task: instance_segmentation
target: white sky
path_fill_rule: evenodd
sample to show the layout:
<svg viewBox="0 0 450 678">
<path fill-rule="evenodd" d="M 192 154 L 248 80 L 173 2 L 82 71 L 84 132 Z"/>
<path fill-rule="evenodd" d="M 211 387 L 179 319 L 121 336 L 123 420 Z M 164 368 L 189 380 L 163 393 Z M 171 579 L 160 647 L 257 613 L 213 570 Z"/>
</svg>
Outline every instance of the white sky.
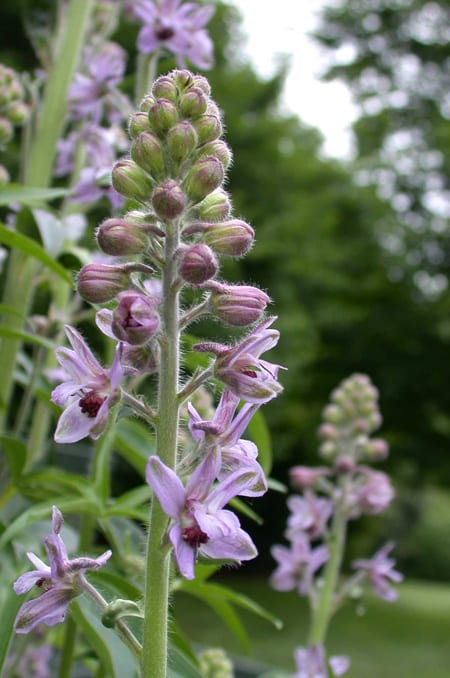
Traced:
<svg viewBox="0 0 450 678">
<path fill-rule="evenodd" d="M 319 128 L 325 137 L 324 151 L 328 155 L 343 158 L 351 158 L 352 144 L 350 126 L 355 117 L 355 110 L 351 102 L 350 93 L 344 85 L 339 83 L 323 83 L 319 81 L 319 74 L 325 60 L 318 45 L 306 34 L 316 26 L 317 12 L 326 4 L 325 0 L 231 0 L 243 14 L 243 30 L 247 37 L 246 52 L 254 64 L 258 72 L 265 76 L 272 75 L 276 62 L 276 55 L 282 53 L 289 54 L 291 64 L 284 95 L 284 102 L 288 109 L 298 115 L 303 121 Z"/>
</svg>

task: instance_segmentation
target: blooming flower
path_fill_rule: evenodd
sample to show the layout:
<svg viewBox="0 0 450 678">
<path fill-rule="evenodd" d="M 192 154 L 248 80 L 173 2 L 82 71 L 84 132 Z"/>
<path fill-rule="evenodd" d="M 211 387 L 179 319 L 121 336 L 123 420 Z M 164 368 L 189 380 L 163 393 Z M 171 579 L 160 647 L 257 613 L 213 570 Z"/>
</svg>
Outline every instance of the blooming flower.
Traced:
<svg viewBox="0 0 450 678">
<path fill-rule="evenodd" d="M 156 2 L 149 0 L 130 0 L 127 5 L 129 14 L 144 24 L 138 35 L 137 48 L 143 53 L 155 52 L 159 48 L 164 48 L 176 55 L 179 67 L 184 67 L 184 58 L 188 59 L 196 66 L 203 69 L 211 68 L 213 60 L 213 44 L 204 28 L 215 10 L 211 5 L 200 6 L 192 2 L 183 3 L 179 0 L 160 0 Z"/>
<path fill-rule="evenodd" d="M 253 476 L 245 468 L 234 473 L 213 487 L 214 481 L 218 474 L 221 463 L 220 455 L 217 450 L 212 450 L 192 473 L 185 487 L 174 471 L 165 466 L 157 456 L 151 456 L 147 464 L 146 479 L 159 501 L 162 508 L 174 521 L 168 532 L 169 539 L 173 546 L 178 569 L 185 578 L 193 580 L 195 561 L 198 553 L 214 559 L 228 559 L 238 561 L 254 558 L 257 554 L 256 548 L 247 533 L 240 528 L 239 520 L 231 511 L 223 509 L 230 499 L 239 494 L 249 483 L 253 482 Z"/>
<path fill-rule="evenodd" d="M 277 569 L 272 573 L 270 581 L 273 588 L 279 591 L 285 591 L 297 589 L 300 595 L 307 595 L 311 587 L 314 573 L 328 560 L 329 554 L 326 546 L 319 546 L 312 549 L 308 539 L 298 539 L 288 547 L 280 545 L 274 545 L 271 549 L 271 554 L 278 564 Z"/>
<path fill-rule="evenodd" d="M 313 492 L 306 490 L 303 497 L 295 495 L 288 497 L 287 504 L 291 513 L 288 519 L 287 526 L 286 536 L 289 540 L 294 541 L 300 536 L 301 537 L 306 533 L 309 538 L 314 539 L 324 534 L 327 522 L 331 515 L 333 510 L 333 503 L 331 500 L 316 496 Z"/>
<path fill-rule="evenodd" d="M 119 396 L 119 383 L 123 374 L 119 357 L 119 346 L 116 352 L 114 360 L 110 369 L 102 368 L 81 336 L 74 328 L 66 325 L 65 331 L 73 350 L 63 347 L 56 348 L 56 356 L 61 366 L 67 373 L 68 379 L 56 387 L 52 392 L 51 399 L 54 403 L 65 408 L 59 420 L 54 438 L 57 443 L 70 443 L 75 442 L 89 435 L 94 439 L 98 438 L 103 432 L 107 424 L 110 407 L 116 403 Z"/>
<path fill-rule="evenodd" d="M 45 537 L 44 544 L 49 562 L 48 566 L 33 553 L 27 553 L 27 557 L 37 569 L 22 574 L 13 585 L 14 590 L 18 595 L 28 592 L 35 584 L 44 591 L 38 598 L 25 602 L 18 611 L 14 626 L 16 633 L 25 634 L 41 623 L 51 626 L 64 621 L 68 606 L 71 600 L 81 592 L 80 582 L 83 574 L 87 569 L 98 569 L 104 565 L 111 556 L 111 550 L 107 551 L 97 558 L 81 557 L 69 560 L 65 545 L 60 535 L 63 519 L 62 515 L 56 506 L 52 508 L 52 534 Z"/>
<path fill-rule="evenodd" d="M 215 353 L 217 357 L 215 368 L 216 375 L 227 387 L 233 393 L 246 402 L 260 404 L 267 402 L 278 395 L 282 390 L 282 386 L 277 380 L 278 372 L 281 366 L 271 363 L 260 358 L 261 354 L 273 348 L 278 343 L 279 333 L 276 329 L 268 329 L 276 318 L 271 316 L 253 329 L 246 338 L 233 347 L 212 343 L 198 344 L 194 348 L 199 351 L 207 351 Z"/>
<path fill-rule="evenodd" d="M 352 517 L 358 517 L 361 513 L 370 514 L 376 514 L 385 510 L 389 505 L 395 494 L 388 475 L 380 471 L 375 471 L 369 467 L 361 466 L 358 469 L 361 475 L 355 479 L 353 488 L 349 491 L 352 510 Z"/>
<path fill-rule="evenodd" d="M 392 602 L 396 600 L 398 595 L 395 589 L 388 584 L 389 580 L 393 582 L 398 583 L 403 580 L 403 575 L 399 572 L 393 569 L 395 564 L 395 560 L 386 556 L 394 547 L 394 542 L 389 542 L 375 554 L 371 559 L 358 559 L 352 562 L 352 567 L 363 572 L 373 586 L 376 594 L 383 599 Z"/>
<path fill-rule="evenodd" d="M 325 652 L 322 645 L 314 645 L 307 648 L 300 647 L 295 649 L 294 654 L 297 672 L 291 678 L 327 678 L 328 674 L 326 665 Z M 335 676 L 341 676 L 348 670 L 350 663 L 348 658 L 343 656 L 335 656 L 329 658 L 329 663 Z"/>
</svg>

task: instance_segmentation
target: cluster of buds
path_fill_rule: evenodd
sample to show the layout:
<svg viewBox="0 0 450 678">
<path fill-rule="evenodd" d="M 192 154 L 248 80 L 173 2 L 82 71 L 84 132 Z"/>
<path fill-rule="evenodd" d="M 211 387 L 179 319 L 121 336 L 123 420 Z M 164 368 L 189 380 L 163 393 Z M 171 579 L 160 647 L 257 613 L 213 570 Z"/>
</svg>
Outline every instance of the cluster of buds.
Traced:
<svg viewBox="0 0 450 678">
<path fill-rule="evenodd" d="M 386 458 L 389 449 L 384 439 L 370 439 L 370 434 L 381 425 L 381 416 L 378 407 L 378 392 L 366 375 L 355 374 L 341 383 L 331 394 L 331 402 L 324 410 L 319 434 L 322 441 L 319 454 L 330 465 L 311 468 L 297 465 L 290 470 L 291 483 L 301 494 L 291 495 L 287 500 L 289 511 L 285 536 L 290 546 L 278 545 L 272 546 L 272 554 L 278 565 L 271 577 L 271 584 L 275 589 L 283 591 L 296 589 L 300 595 L 309 596 L 313 617 L 319 606 L 324 587 L 321 583 L 322 578 L 337 582 L 340 574 L 339 569 L 342 562 L 347 523 L 364 514 L 378 514 L 387 508 L 395 494 L 387 475 L 360 462 L 374 462 Z M 355 560 L 351 565 L 356 572 L 339 585 L 328 602 L 330 616 L 345 596 L 359 589 L 359 584 L 365 580 L 372 584 L 376 594 L 388 601 L 395 600 L 397 594 L 389 582 L 400 582 L 403 576 L 393 568 L 395 561 L 386 556 L 394 544 L 388 543 L 370 559 Z M 317 648 L 300 649 L 302 660 L 313 662 Z M 321 661 L 325 667 L 323 654 Z"/>
<path fill-rule="evenodd" d="M 18 75 L 13 69 L 0 64 L 0 149 L 5 146 L 12 140 L 14 133 L 14 126 L 22 125 L 27 119 L 29 112 L 28 106 L 24 103 L 25 93 Z M 9 182 L 9 175 L 5 167 L 0 165 L 0 186 Z"/>
</svg>

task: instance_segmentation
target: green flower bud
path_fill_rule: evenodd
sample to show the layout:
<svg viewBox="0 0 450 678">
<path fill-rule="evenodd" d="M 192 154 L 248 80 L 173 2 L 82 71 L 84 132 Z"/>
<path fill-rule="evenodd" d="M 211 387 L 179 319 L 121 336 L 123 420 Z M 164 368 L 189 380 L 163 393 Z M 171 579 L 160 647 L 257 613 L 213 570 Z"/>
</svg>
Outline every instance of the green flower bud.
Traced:
<svg viewBox="0 0 450 678">
<path fill-rule="evenodd" d="M 225 222 L 207 225 L 204 231 L 204 241 L 217 253 L 221 255 L 234 256 L 243 256 L 250 248 L 253 242 L 254 236 L 254 230 L 248 223 L 238 219 Z"/>
<path fill-rule="evenodd" d="M 222 165 L 218 159 L 212 156 L 208 156 L 198 160 L 189 171 L 185 179 L 184 184 L 185 189 L 188 196 L 193 202 L 198 202 L 202 200 L 216 189 L 220 187 L 224 179 L 224 170 Z"/>
<path fill-rule="evenodd" d="M 154 96 L 150 94 L 146 94 L 142 100 L 141 101 L 139 107 L 139 111 L 148 113 L 148 112 L 153 105 L 154 105 L 156 101 Z"/>
<path fill-rule="evenodd" d="M 13 125 L 21 125 L 27 120 L 29 113 L 29 109 L 27 105 L 21 101 L 14 101 L 6 108 L 5 114 Z"/>
<path fill-rule="evenodd" d="M 167 132 L 178 120 L 178 110 L 174 103 L 167 99 L 161 98 L 156 101 L 151 107 L 148 112 L 148 115 L 151 127 L 159 136 L 163 137 Z"/>
<path fill-rule="evenodd" d="M 80 295 L 87 301 L 94 304 L 99 304 L 106 303 L 112 300 L 129 285 L 129 271 L 123 266 L 117 265 L 95 264 L 88 264 L 79 271 L 77 279 L 77 288 Z"/>
<path fill-rule="evenodd" d="M 221 221 L 227 219 L 231 213 L 231 202 L 227 193 L 222 189 L 218 189 L 208 195 L 202 202 L 197 205 L 197 212 L 200 219 L 211 222 Z"/>
<path fill-rule="evenodd" d="M 193 126 L 186 120 L 178 122 L 174 127 L 172 127 L 167 134 L 167 143 L 170 154 L 175 162 L 180 162 L 186 159 L 192 152 L 196 148 L 198 140 L 197 134 Z"/>
<path fill-rule="evenodd" d="M 14 130 L 12 123 L 8 119 L 1 117 L 0 120 L 0 145 L 6 144 L 12 139 Z"/>
<path fill-rule="evenodd" d="M 148 237 L 143 229 L 122 219 L 112 218 L 103 222 L 97 230 L 97 240 L 100 247 L 105 253 L 115 256 L 140 254 L 148 248 Z"/>
<path fill-rule="evenodd" d="M 132 158 L 142 169 L 151 174 L 154 179 L 158 181 L 165 178 L 166 174 L 166 168 L 163 148 L 161 142 L 156 134 L 150 131 L 140 133 L 132 144 L 130 153 Z"/>
<path fill-rule="evenodd" d="M 175 70 L 171 72 L 171 76 L 175 84 L 180 92 L 183 92 L 193 86 L 194 76 L 189 70 L 185 69 Z"/>
<path fill-rule="evenodd" d="M 211 93 L 211 88 L 208 80 L 204 76 L 197 74 L 196 73 L 193 77 L 193 86 L 198 88 L 200 89 L 209 97 Z"/>
<path fill-rule="evenodd" d="M 179 104 L 180 113 L 183 116 L 194 120 L 206 113 L 208 104 L 207 98 L 203 91 L 200 88 L 194 87 L 181 96 Z"/>
<path fill-rule="evenodd" d="M 125 197 L 137 200 L 146 203 L 149 199 L 152 187 L 152 183 L 151 179 L 146 172 L 137 165 L 133 160 L 127 159 L 123 159 L 115 163 L 112 172 L 112 183 L 116 191 Z"/>
<path fill-rule="evenodd" d="M 152 205 L 157 215 L 163 220 L 173 220 L 182 214 L 187 204 L 187 197 L 178 183 L 174 180 L 168 179 L 156 187 L 153 192 L 152 199 Z"/>
<path fill-rule="evenodd" d="M 205 144 L 218 139 L 221 135 L 223 130 L 222 128 L 222 124 L 219 117 L 214 115 L 204 114 L 195 121 L 195 128 L 197 132 L 200 145 L 201 144 Z"/>
<path fill-rule="evenodd" d="M 225 170 L 231 165 L 232 161 L 232 153 L 230 147 L 226 144 L 227 143 L 219 138 L 204 145 L 199 148 L 199 157 L 202 157 L 210 155 L 216 157 L 222 164 Z"/>
<path fill-rule="evenodd" d="M 0 165 L 0 187 L 4 186 L 10 182 L 10 176 L 6 168 L 2 165 Z"/>
<path fill-rule="evenodd" d="M 164 75 L 157 78 L 152 87 L 152 95 L 157 99 L 162 98 L 167 99 L 175 103 L 178 97 L 178 92 L 177 87 L 173 79 L 169 76 Z"/>
<path fill-rule="evenodd" d="M 129 134 L 132 139 L 138 137 L 141 132 L 150 131 L 150 125 L 147 113 L 139 111 L 131 116 L 129 120 L 128 129 Z"/>
</svg>

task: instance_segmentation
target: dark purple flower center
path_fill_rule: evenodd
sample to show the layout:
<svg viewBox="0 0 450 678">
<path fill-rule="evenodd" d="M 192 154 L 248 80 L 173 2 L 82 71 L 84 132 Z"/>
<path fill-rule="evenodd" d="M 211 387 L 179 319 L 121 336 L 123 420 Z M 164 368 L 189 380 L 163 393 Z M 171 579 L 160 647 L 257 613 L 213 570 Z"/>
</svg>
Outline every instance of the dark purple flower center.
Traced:
<svg viewBox="0 0 450 678">
<path fill-rule="evenodd" d="M 244 374 L 252 378 L 257 378 L 257 372 L 254 370 L 248 368 L 244 368 L 240 370 L 242 374 Z"/>
<path fill-rule="evenodd" d="M 100 396 L 96 391 L 92 390 L 79 400 L 79 406 L 83 414 L 87 414 L 88 418 L 95 418 L 99 410 L 105 399 L 105 397 Z"/>
<path fill-rule="evenodd" d="M 193 548 L 198 548 L 199 545 L 206 543 L 209 539 L 207 534 L 201 530 L 197 524 L 192 526 L 183 528 L 182 531 L 182 538 Z"/>
<path fill-rule="evenodd" d="M 162 26 L 155 31 L 156 37 L 161 41 L 168 40 L 174 36 L 175 32 L 173 28 L 169 27 L 164 27 Z"/>
</svg>

